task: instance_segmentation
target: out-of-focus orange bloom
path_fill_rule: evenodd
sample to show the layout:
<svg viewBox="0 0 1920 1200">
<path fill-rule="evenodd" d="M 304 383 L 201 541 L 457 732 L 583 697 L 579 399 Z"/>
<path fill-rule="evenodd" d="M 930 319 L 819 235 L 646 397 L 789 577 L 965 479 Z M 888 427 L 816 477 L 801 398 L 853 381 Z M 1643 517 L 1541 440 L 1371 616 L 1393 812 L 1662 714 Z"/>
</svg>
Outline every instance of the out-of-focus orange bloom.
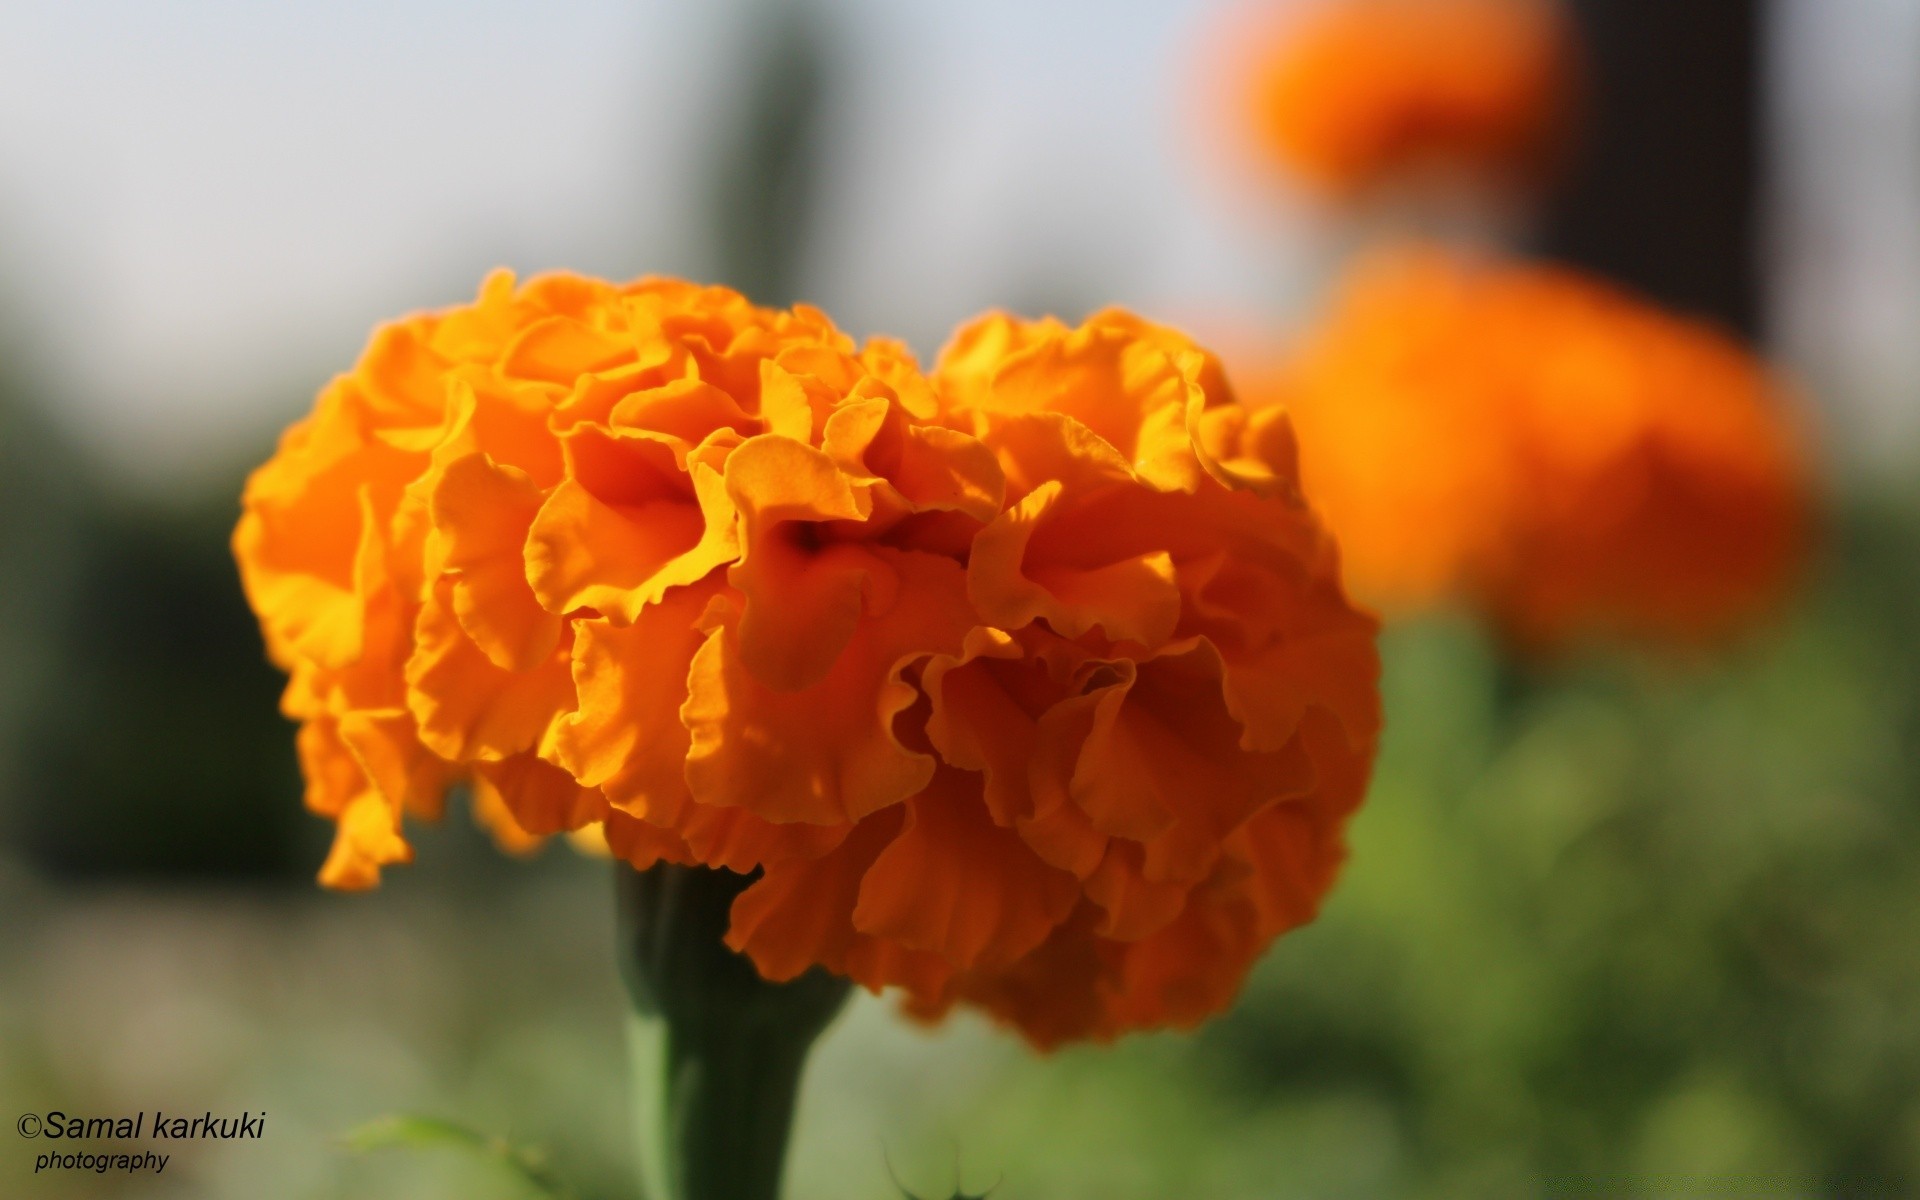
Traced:
<svg viewBox="0 0 1920 1200">
<path fill-rule="evenodd" d="M 1438 171 L 1522 184 L 1534 181 L 1556 158 L 1567 133 L 1576 70 L 1569 25 L 1555 0 L 1314 0 L 1289 19 L 1265 23 L 1251 34 L 1256 43 L 1247 76 L 1254 131 L 1266 151 L 1292 174 L 1323 192 L 1345 196 L 1421 172 Z"/>
<path fill-rule="evenodd" d="M 234 546 L 272 657 L 288 671 L 310 806 L 339 822 L 325 883 L 365 887 L 408 854 L 402 818 L 437 814 L 446 786 L 463 781 L 510 848 L 555 831 L 598 828 L 609 850 L 643 867 L 661 859 L 763 874 L 735 903 L 730 941 L 774 979 L 823 965 L 933 1015 L 960 1001 L 984 1006 L 1041 1044 L 1199 1020 L 1226 1005 L 1260 948 L 1312 914 L 1338 868 L 1345 820 L 1362 796 L 1378 730 L 1374 625 L 1344 600 L 1331 544 L 1297 492 L 1291 435 L 1282 413 L 1251 417 L 1228 396 L 1217 362 L 1178 335 L 1115 312 L 1077 329 L 991 317 L 962 332 L 932 379 L 887 341 L 857 349 L 818 312 L 759 310 L 734 293 L 657 280 L 622 286 L 551 275 L 519 289 L 498 275 L 473 306 L 389 325 L 251 480 Z"/>
<path fill-rule="evenodd" d="M 1544 649 L 1590 634 L 1695 641 L 1730 629 L 1776 600 L 1802 560 L 1810 525 L 1810 473 L 1803 433 L 1766 366 L 1716 327 L 1671 315 L 1569 269 L 1470 261 L 1435 249 L 1380 252 L 1357 267 L 1330 314 L 1282 368 L 1247 390 L 1252 402 L 1283 404 L 1300 430 L 1305 486 L 1341 540 L 1348 580 L 1358 594 L 1394 610 L 1460 599 L 1480 608 L 1522 644 Z"/>
</svg>

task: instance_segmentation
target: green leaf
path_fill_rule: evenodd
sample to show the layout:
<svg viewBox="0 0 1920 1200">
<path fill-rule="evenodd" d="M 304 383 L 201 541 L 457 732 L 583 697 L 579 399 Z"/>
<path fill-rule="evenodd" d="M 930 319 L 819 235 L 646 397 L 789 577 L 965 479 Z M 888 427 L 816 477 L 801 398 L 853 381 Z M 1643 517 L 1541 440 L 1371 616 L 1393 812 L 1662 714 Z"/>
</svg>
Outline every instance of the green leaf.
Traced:
<svg viewBox="0 0 1920 1200">
<path fill-rule="evenodd" d="M 516 1145 L 499 1136 L 490 1135 L 452 1121 L 416 1114 L 393 1114 L 374 1119 L 342 1134 L 340 1144 L 356 1155 L 391 1148 L 422 1149 L 450 1148 L 497 1162 L 543 1196 L 556 1200 L 573 1200 L 573 1192 L 550 1170 L 544 1150 L 534 1147 Z"/>
<path fill-rule="evenodd" d="M 930 1198 L 923 1198 L 906 1188 L 895 1173 L 890 1160 L 885 1160 L 888 1175 L 894 1185 L 902 1194 L 904 1200 L 987 1200 L 998 1186 L 998 1182 L 983 1193 L 969 1193 L 961 1189 L 958 1155 L 956 1150 L 954 1191 L 948 1197 Z"/>
</svg>

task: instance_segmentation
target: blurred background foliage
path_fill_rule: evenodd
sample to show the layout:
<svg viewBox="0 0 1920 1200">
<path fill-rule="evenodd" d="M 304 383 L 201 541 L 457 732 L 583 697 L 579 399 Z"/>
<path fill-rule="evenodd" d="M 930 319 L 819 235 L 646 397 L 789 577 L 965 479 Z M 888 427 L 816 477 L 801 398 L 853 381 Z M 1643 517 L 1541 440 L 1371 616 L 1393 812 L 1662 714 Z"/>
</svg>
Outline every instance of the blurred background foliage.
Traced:
<svg viewBox="0 0 1920 1200">
<path fill-rule="evenodd" d="M 1920 1188 L 1920 494 L 1839 480 L 1818 570 L 1780 624 L 1721 654 L 1679 664 L 1608 653 L 1522 671 L 1466 619 L 1430 617 L 1387 634 L 1387 742 L 1346 876 L 1318 922 L 1275 947 L 1231 1014 L 1202 1030 L 1037 1058 L 971 1018 L 926 1032 L 863 997 L 824 1042 L 807 1084 L 791 1177 L 800 1200 L 896 1196 L 887 1163 L 918 1196 L 987 1189 L 1004 1200 L 1536 1195 L 1903 1195 Z M 268 1110 L 262 1143 L 183 1146 L 161 1177 L 65 1174 L 32 1181 L 33 1196 L 509 1197 L 526 1193 L 507 1172 L 451 1152 L 346 1154 L 336 1136 L 381 1112 L 422 1111 L 544 1146 L 584 1196 L 616 1195 L 628 1179 L 624 1077 L 605 865 L 560 850 L 507 862 L 461 820 L 422 834 L 419 863 L 371 897 L 320 895 L 309 883 L 326 831 L 300 811 L 291 735 L 225 548 L 243 472 L 267 443 L 162 495 L 125 485 L 45 417 L 64 397 L 29 355 L 10 352 L 0 371 L 0 1100 L 7 1111 L 115 1113 L 147 1107 Z M 809 220 L 819 211 L 833 39 L 808 7 L 771 5 L 751 45 L 751 89 L 708 179 L 712 275 L 774 303 L 804 297 Z M 33 1147 L 19 1142 L 0 1160 L 0 1192 L 21 1194 Z"/>
</svg>

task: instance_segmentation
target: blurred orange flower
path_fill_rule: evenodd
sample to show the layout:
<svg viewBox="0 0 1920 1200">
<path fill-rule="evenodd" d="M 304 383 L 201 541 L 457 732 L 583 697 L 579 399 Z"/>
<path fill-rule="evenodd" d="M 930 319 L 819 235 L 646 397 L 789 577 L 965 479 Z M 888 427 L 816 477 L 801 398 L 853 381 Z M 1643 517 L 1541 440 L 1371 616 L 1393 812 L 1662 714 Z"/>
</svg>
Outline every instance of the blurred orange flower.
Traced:
<svg viewBox="0 0 1920 1200">
<path fill-rule="evenodd" d="M 510 848 L 552 832 L 598 827 L 609 850 L 643 867 L 661 859 L 762 874 L 736 901 L 729 941 L 776 980 L 821 964 L 875 989 L 896 985 L 926 1015 L 964 1001 L 984 1005 L 1041 1044 L 1198 1020 L 1226 1005 L 1259 950 L 1312 914 L 1339 864 L 1343 823 L 1362 797 L 1378 729 L 1374 625 L 1344 600 L 1331 544 L 1298 494 L 1288 422 L 1232 404 L 1217 362 L 1177 334 L 1113 312 L 1077 330 L 992 316 L 962 331 L 931 379 L 894 343 L 856 347 L 815 310 L 759 310 L 731 291 L 656 280 L 621 286 L 551 275 L 518 289 L 500 274 L 472 306 L 388 325 L 250 481 L 234 547 L 272 657 L 292 674 L 283 707 L 298 721 L 309 806 L 339 822 L 323 881 L 358 888 L 409 855 L 402 818 L 437 814 L 447 785 L 462 781 Z"/>
<path fill-rule="evenodd" d="M 1434 249 L 1401 249 L 1362 260 L 1329 315 L 1286 363 L 1247 391 L 1252 402 L 1284 405 L 1301 433 L 1305 486 L 1341 540 L 1348 581 L 1357 593 L 1392 610 L 1456 599 L 1476 605 L 1522 644 L 1545 649 L 1584 635 L 1609 634 L 1692 642 L 1730 629 L 1775 602 L 1802 560 L 1809 534 L 1811 480 L 1804 435 L 1766 366 L 1716 327 L 1668 314 L 1567 268 L 1474 261 Z"/>
<path fill-rule="evenodd" d="M 1419 172 L 1434 170 L 1513 183 L 1529 183 L 1551 166 L 1566 134 L 1576 72 L 1570 27 L 1555 0 L 1313 0 L 1303 10 L 1252 33 L 1254 58 L 1248 76 L 1253 132 L 1277 163 L 1314 188 L 1336 195 L 1351 195 Z"/>
</svg>

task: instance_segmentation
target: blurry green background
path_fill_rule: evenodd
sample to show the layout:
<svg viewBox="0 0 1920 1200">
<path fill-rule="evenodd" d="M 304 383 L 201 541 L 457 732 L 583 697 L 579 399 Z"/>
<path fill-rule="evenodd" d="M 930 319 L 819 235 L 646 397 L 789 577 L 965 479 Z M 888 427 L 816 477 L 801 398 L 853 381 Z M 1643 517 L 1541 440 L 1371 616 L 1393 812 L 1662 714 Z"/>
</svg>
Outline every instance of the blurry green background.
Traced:
<svg viewBox="0 0 1920 1200">
<path fill-rule="evenodd" d="M 1859 3 L 1766 5 L 1775 49 L 1729 109 L 1761 149 L 1701 186 L 1774 197 L 1764 280 L 1732 278 L 1721 316 L 1771 328 L 1826 404 L 1835 466 L 1826 541 L 1804 590 L 1778 621 L 1723 655 L 1681 663 L 1605 654 L 1522 675 L 1467 621 L 1438 616 L 1387 635 L 1387 743 L 1345 878 L 1317 924 L 1275 946 L 1234 1011 L 1193 1036 L 1152 1036 L 1040 1058 L 970 1017 L 929 1032 L 862 996 L 821 1045 L 807 1083 L 790 1176 L 796 1200 L 893 1197 L 888 1166 L 921 1198 L 996 1188 L 1000 1200 L 1567 1195 L 1920 1195 L 1920 486 L 1920 448 L 1882 435 L 1911 421 L 1917 376 L 1883 353 L 1867 370 L 1848 349 L 1877 346 L 1866 296 L 1920 307 L 1920 254 L 1902 242 L 1875 260 L 1880 274 L 1848 291 L 1846 242 L 1809 270 L 1794 250 L 1838 218 L 1803 173 L 1844 159 L 1805 155 L 1807 130 L 1845 111 L 1819 58 L 1876 30 Z M 0 496 L 0 1113 L 250 1109 L 270 1114 L 262 1142 L 182 1145 L 162 1176 L 30 1175 L 36 1141 L 0 1148 L 0 1196 L 507 1198 L 525 1193 L 495 1165 L 450 1151 L 345 1153 L 339 1134 L 385 1112 L 424 1112 L 542 1146 L 585 1196 L 614 1195 L 629 1179 L 621 1001 L 612 967 L 609 868 L 561 849 L 509 862 L 461 820 L 421 832 L 418 861 L 371 896 L 322 895 L 310 882 L 328 831 L 301 811 L 291 737 L 225 548 L 242 476 L 351 345 L 336 319 L 267 367 L 234 349 L 256 394 L 222 409 L 167 408 L 193 388 L 157 376 L 150 403 L 61 323 L 30 204 L 1 206 Z M 690 198 L 631 238 L 514 253 L 610 274 L 666 268 L 743 285 L 764 303 L 804 298 L 884 316 L 892 296 L 820 265 L 844 206 L 868 187 L 854 151 L 885 73 L 873 60 L 877 12 L 843 5 L 734 5 L 716 31 L 663 15 L 645 27 L 690 39 L 681 78 L 725 76 L 725 102 L 648 116 L 701 137 L 656 187 Z M 1112 31 L 1114 62 L 1066 40 L 1101 9 L 1064 5 L 1029 26 L 1070 63 L 1056 92 L 966 93 L 967 71 L 949 72 L 950 109 L 1040 134 L 955 141 L 954 160 L 1051 187 L 1086 161 L 1068 152 L 1048 176 L 1027 147 L 1109 90 L 1127 90 L 1124 47 L 1159 67 L 1151 101 L 1172 108 L 1181 68 L 1165 35 L 1198 20 L 1175 5 L 1139 5 L 1137 45 Z M 1181 309 L 1204 280 L 1127 276 L 1070 254 L 1035 266 L 1009 234 L 998 273 L 960 278 L 928 267 L 912 286 L 1074 314 L 1112 298 Z M 919 53 L 991 60 L 995 43 L 928 6 Z M 1322 231 L 1296 213 L 1270 270 L 1279 313 Z M 1559 214 L 1569 251 L 1632 271 L 1632 246 L 1598 243 L 1573 194 Z M 393 306 L 454 301 L 471 282 L 429 255 Z M 1209 183 L 1173 144 L 1130 147 L 1169 160 L 1204 211 Z M 1896 90 L 1865 134 L 1894 140 L 1915 124 Z M 60 195 L 71 181 L 18 170 L 0 196 Z M 925 300 L 900 318 L 919 339 L 952 300 Z M 1920 50 L 1920 4 L 1872 0 L 1902 21 Z M 1920 167 L 1903 193 L 1861 192 L 1868 208 L 1920 195 Z M 1831 33 L 1790 62 L 1778 39 Z M 1046 222 L 1023 209 L 978 236 Z M 1122 220 L 1104 254 L 1123 258 L 1134 239 Z M 1632 161 L 1631 125 L 1603 144 Z M 392 70 L 430 46 L 401 39 Z M 24 134 L 0 149 L 37 164 Z M 962 193 L 1005 206 L 999 184 Z"/>
</svg>

